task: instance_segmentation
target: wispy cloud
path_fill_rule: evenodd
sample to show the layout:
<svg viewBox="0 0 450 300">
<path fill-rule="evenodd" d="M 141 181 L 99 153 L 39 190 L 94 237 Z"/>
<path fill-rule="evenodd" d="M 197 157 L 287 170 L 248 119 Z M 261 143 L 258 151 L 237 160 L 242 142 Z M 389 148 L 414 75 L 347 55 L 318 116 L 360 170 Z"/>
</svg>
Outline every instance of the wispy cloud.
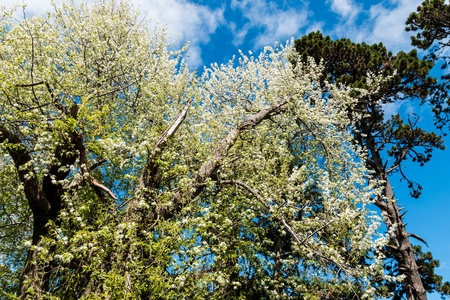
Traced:
<svg viewBox="0 0 450 300">
<path fill-rule="evenodd" d="M 374 5 L 370 8 L 370 21 L 373 25 L 368 41 L 375 43 L 378 41 L 382 41 L 389 49 L 396 51 L 410 49 L 411 47 L 410 33 L 405 32 L 405 22 L 411 12 L 416 11 L 417 6 L 421 4 L 422 0 L 390 0 L 391 4 L 393 8 L 384 7 L 380 4 Z"/>
<path fill-rule="evenodd" d="M 384 113 L 384 119 L 386 120 L 391 119 L 393 115 L 395 115 L 399 113 L 401 117 L 405 120 L 409 118 L 414 118 L 415 115 L 420 115 L 419 116 L 431 119 L 432 118 L 431 113 L 429 107 L 425 105 L 421 106 L 416 105 L 414 102 L 408 101 L 398 101 L 390 103 L 384 104 L 382 106 Z"/>
<path fill-rule="evenodd" d="M 347 20 L 347 22 L 350 21 L 354 20 L 354 19 L 358 14 L 361 10 L 360 6 L 356 4 L 353 0 L 327 0 L 327 4 L 331 4 L 331 10 L 342 18 Z"/>
<path fill-rule="evenodd" d="M 224 7 L 220 8 L 212 9 L 207 6 L 197 4 L 184 0 L 137 0 L 133 3 L 139 3 L 143 11 L 146 11 L 148 16 L 152 19 L 157 21 L 161 24 L 166 24 L 169 33 L 174 37 L 181 35 L 180 42 L 190 41 L 190 46 L 188 52 L 190 65 L 198 66 L 202 64 L 201 57 L 201 52 L 200 45 L 208 43 L 211 35 L 215 32 L 218 27 L 224 23 L 224 19 L 223 15 Z"/>
<path fill-rule="evenodd" d="M 276 3 L 271 1 L 267 2 L 263 0 L 232 0 L 231 7 L 234 10 L 240 10 L 244 19 L 244 25 L 239 28 L 234 27 L 234 44 L 238 46 L 243 43 L 244 39 L 251 39 L 252 43 L 255 48 L 261 47 L 267 45 L 272 45 L 277 41 L 282 43 L 293 37 L 299 37 L 302 29 L 309 26 L 317 28 L 317 24 L 314 24 L 308 20 L 309 12 L 306 5 L 300 8 L 294 8 L 282 9 Z M 256 36 L 249 36 L 253 28 L 258 32 Z"/>
<path fill-rule="evenodd" d="M 410 33 L 405 32 L 405 22 L 410 13 L 416 10 L 417 6 L 421 4 L 422 0 L 392 0 L 380 2 L 372 5 L 366 10 L 356 4 L 351 0 L 331 0 L 327 2 L 331 5 L 331 9 L 342 17 L 342 22 L 334 27 L 328 34 L 339 38 L 344 37 L 349 38 L 356 42 L 365 42 L 369 44 L 382 42 L 388 49 L 394 52 L 411 49 L 410 40 Z"/>
</svg>

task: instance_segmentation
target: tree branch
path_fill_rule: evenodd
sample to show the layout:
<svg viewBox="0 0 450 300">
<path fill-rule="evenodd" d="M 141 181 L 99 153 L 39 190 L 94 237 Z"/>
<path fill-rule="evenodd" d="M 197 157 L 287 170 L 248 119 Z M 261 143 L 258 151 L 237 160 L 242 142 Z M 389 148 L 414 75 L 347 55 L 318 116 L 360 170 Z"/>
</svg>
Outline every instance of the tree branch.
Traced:
<svg viewBox="0 0 450 300">
<path fill-rule="evenodd" d="M 249 192 L 253 195 L 268 209 L 270 209 L 271 206 L 267 203 L 267 201 L 248 185 L 238 180 L 220 180 L 222 181 L 217 181 L 218 184 L 234 184 L 243 188 Z"/>
<path fill-rule="evenodd" d="M 424 239 L 417 235 L 412 233 L 408 233 L 408 236 L 412 237 L 418 240 L 423 243 L 428 247 L 428 244 Z"/>
<path fill-rule="evenodd" d="M 69 191 L 74 190 L 83 185 L 83 177 L 81 173 L 80 176 L 73 180 L 65 189 Z M 101 157 L 97 157 L 90 161 L 88 166 L 90 171 L 94 170 L 96 168 L 107 161 L 105 159 Z"/>
<path fill-rule="evenodd" d="M 152 220 L 156 220 L 157 218 L 166 219 L 170 217 L 181 209 L 182 203 L 194 198 L 201 193 L 205 186 L 204 182 L 208 177 L 209 179 L 219 167 L 227 156 L 230 149 L 236 142 L 240 135 L 241 131 L 252 129 L 269 117 L 280 113 L 286 110 L 287 100 L 278 105 L 262 110 L 241 123 L 229 132 L 225 138 L 215 147 L 212 153 L 206 161 L 202 164 L 194 178 L 194 183 L 185 192 L 179 191 L 172 197 L 172 204 L 170 207 L 162 206 L 155 208 L 155 213 L 149 218 Z"/>
<path fill-rule="evenodd" d="M 39 215 L 47 213 L 50 209 L 50 205 L 45 196 L 41 188 L 35 171 L 31 164 L 32 158 L 22 141 L 17 135 L 11 132 L 6 128 L 0 124 L 0 143 L 8 143 L 14 145 L 6 147 L 9 154 L 12 158 L 18 174 L 21 181 L 24 186 L 24 191 L 33 214 L 39 214 Z"/>
<path fill-rule="evenodd" d="M 147 161 L 145 166 L 141 172 L 139 182 L 139 190 L 150 187 L 152 181 L 159 168 L 154 162 L 156 158 L 160 156 L 167 145 L 167 140 L 174 136 L 177 131 L 186 118 L 189 109 L 191 105 L 193 100 L 189 99 L 185 104 L 166 131 L 164 131 L 156 142 L 152 151 L 148 154 Z"/>
</svg>

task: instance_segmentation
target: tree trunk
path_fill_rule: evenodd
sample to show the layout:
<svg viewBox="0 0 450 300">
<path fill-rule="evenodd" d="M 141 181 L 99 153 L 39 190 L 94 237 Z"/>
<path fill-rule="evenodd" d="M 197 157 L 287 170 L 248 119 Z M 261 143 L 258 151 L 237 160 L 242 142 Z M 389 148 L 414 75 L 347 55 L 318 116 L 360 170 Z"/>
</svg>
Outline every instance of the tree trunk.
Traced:
<svg viewBox="0 0 450 300">
<path fill-rule="evenodd" d="M 19 299 L 41 299 L 42 289 L 46 285 L 45 274 L 45 268 L 43 264 L 39 263 L 40 259 L 38 250 L 31 248 L 28 253 L 24 268 L 19 284 L 17 295 Z M 48 232 L 46 225 L 48 221 L 48 218 L 34 216 L 33 230 L 32 247 L 37 246 L 43 237 L 47 236 Z"/>
<path fill-rule="evenodd" d="M 34 250 L 29 250 L 28 254 L 24 269 L 23 274 L 20 281 L 18 290 L 17 295 L 20 299 L 41 299 L 42 282 L 41 278 L 43 275 L 43 269 L 40 264 L 32 262 L 38 261 L 38 252 Z"/>
<path fill-rule="evenodd" d="M 71 152 L 75 146 L 76 150 L 81 150 L 83 139 L 81 135 L 74 131 L 70 133 L 71 141 L 55 147 L 54 152 L 55 162 L 47 166 L 49 171 L 43 176 L 42 181 L 39 180 L 36 171 L 31 163 L 32 158 L 30 153 L 18 134 L 5 127 L 0 124 L 0 143 L 8 142 L 14 146 L 6 149 L 13 160 L 19 177 L 24 187 L 24 192 L 33 215 L 33 224 L 32 247 L 38 246 L 43 237 L 47 237 L 49 233 L 47 225 L 49 221 L 56 221 L 62 206 L 62 201 L 61 197 L 64 192 L 62 185 L 59 183 L 54 184 L 52 178 L 58 181 L 66 178 L 69 173 L 68 170 L 61 170 L 61 166 L 72 166 L 76 161 L 77 155 Z M 40 258 L 39 250 L 31 248 L 28 253 L 24 268 L 19 284 L 17 293 L 18 299 L 40 299 L 43 290 L 48 290 L 49 282 L 49 267 L 45 261 Z"/>
<path fill-rule="evenodd" d="M 282 252 L 281 254 L 282 248 L 281 250 L 282 245 L 282 241 L 280 236 L 278 236 L 278 232 L 277 231 L 277 235 L 275 238 L 275 249 L 274 268 L 273 279 L 275 283 L 275 289 L 278 294 L 279 290 L 279 284 L 278 280 L 280 279 L 281 271 L 281 260 Z"/>
<path fill-rule="evenodd" d="M 366 137 L 359 136 L 360 141 L 364 140 L 365 144 L 371 155 L 367 162 L 367 167 L 375 171 L 374 178 L 384 183 L 383 186 L 384 199 L 376 199 L 375 204 L 385 215 L 384 221 L 388 230 L 395 226 L 390 238 L 394 245 L 397 256 L 397 261 L 399 268 L 399 273 L 406 276 L 403 282 L 408 300 L 427 300 L 426 290 L 423 285 L 415 258 L 413 249 L 409 239 L 410 234 L 406 230 L 405 225 L 403 222 L 403 217 L 395 199 L 393 189 L 388 178 L 388 173 L 386 170 L 386 165 L 383 161 L 375 139 L 367 128 L 363 126 L 363 131 L 367 132 Z"/>
<path fill-rule="evenodd" d="M 406 224 L 403 223 L 403 218 L 394 196 L 393 190 L 387 177 L 385 179 L 385 191 L 386 201 L 377 201 L 376 204 L 382 211 L 386 213 L 385 222 L 388 230 L 395 226 L 395 229 L 392 234 L 391 238 L 397 250 L 399 259 L 398 258 L 399 273 L 407 276 L 403 282 L 408 300 L 426 300 L 427 298 L 426 291 L 422 283 L 418 267 L 415 259 L 414 252 L 409 240 L 409 234 L 406 230 Z"/>
</svg>

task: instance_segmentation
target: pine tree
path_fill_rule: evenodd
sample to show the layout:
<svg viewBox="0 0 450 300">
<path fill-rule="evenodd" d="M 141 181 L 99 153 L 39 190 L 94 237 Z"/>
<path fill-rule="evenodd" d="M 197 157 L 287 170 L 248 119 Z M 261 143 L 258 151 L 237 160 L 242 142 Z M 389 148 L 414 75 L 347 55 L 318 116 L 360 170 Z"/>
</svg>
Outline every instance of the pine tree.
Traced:
<svg viewBox="0 0 450 300">
<path fill-rule="evenodd" d="M 323 64 L 324 70 L 322 79 L 353 89 L 353 95 L 359 99 L 355 107 L 349 111 L 349 115 L 356 113 L 363 114 L 362 118 L 357 120 L 354 132 L 355 140 L 367 150 L 369 155 L 366 161 L 367 167 L 372 170 L 374 179 L 378 180 L 383 190 L 383 197 L 376 198 L 374 203 L 382 211 L 387 228 L 391 231 L 391 248 L 396 254 L 400 274 L 405 275 L 404 286 L 408 299 L 426 299 L 426 290 L 421 279 L 419 267 L 415 259 L 413 248 L 409 240 L 410 236 L 422 239 L 406 231 L 403 215 L 397 203 L 389 178 L 394 172 L 399 172 L 407 182 L 413 197 L 419 197 L 422 188 L 403 173 L 402 164 L 409 159 L 422 165 L 430 160 L 432 149 L 443 149 L 441 137 L 433 133 L 429 133 L 417 127 L 418 116 L 409 117 L 405 122 L 399 115 L 385 116 L 382 105 L 398 101 L 415 100 L 424 101 L 429 94 L 429 89 L 435 84 L 435 80 L 427 75 L 434 64 L 427 59 L 418 59 L 416 49 L 408 53 L 400 52 L 395 55 L 387 50 L 381 43 L 372 45 L 354 43 L 348 39 L 332 40 L 328 37 L 323 37 L 320 32 L 314 32 L 295 41 L 295 47 L 304 62 L 310 59 Z M 373 82 L 368 79 L 368 74 L 380 74 L 384 79 L 374 91 L 372 87 Z M 362 94 L 359 89 L 372 91 L 368 95 Z"/>
<path fill-rule="evenodd" d="M 450 62 L 450 57 L 447 51 L 450 46 L 450 5 L 443 0 L 425 0 L 422 5 L 417 7 L 417 12 L 411 13 L 406 22 L 406 31 L 412 31 L 417 32 L 416 36 L 412 36 L 412 45 L 424 50 L 429 49 L 428 58 L 441 63 L 441 69 L 446 70 Z M 433 93 L 429 100 L 433 108 L 435 115 L 435 120 L 437 127 L 441 129 L 450 122 L 450 75 L 446 72 L 441 77 L 440 83 L 433 89 Z"/>
</svg>

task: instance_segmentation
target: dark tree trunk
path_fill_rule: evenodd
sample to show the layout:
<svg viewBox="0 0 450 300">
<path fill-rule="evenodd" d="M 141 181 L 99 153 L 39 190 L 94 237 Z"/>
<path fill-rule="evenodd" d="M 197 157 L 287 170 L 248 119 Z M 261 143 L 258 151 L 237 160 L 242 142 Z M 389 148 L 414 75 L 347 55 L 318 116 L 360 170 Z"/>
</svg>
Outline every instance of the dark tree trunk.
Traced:
<svg viewBox="0 0 450 300">
<path fill-rule="evenodd" d="M 275 238 L 275 252 L 274 265 L 274 269 L 273 278 L 275 282 L 275 289 L 278 294 L 279 290 L 279 285 L 277 281 L 279 280 L 281 273 L 281 269 L 282 249 L 282 242 L 281 237 L 277 235 Z"/>
<path fill-rule="evenodd" d="M 427 300 L 426 290 L 423 285 L 415 258 L 413 249 L 409 239 L 410 234 L 406 230 L 403 220 L 403 216 L 396 201 L 392 186 L 391 186 L 385 166 L 375 140 L 370 132 L 365 139 L 366 144 L 371 156 L 367 164 L 369 168 L 375 171 L 374 177 L 383 183 L 383 192 L 386 199 L 376 199 L 375 204 L 381 211 L 385 213 L 384 221 L 388 230 L 394 227 L 395 229 L 390 237 L 398 254 L 399 273 L 406 276 L 403 282 L 408 300 Z"/>
<path fill-rule="evenodd" d="M 70 133 L 70 142 L 67 140 L 65 144 L 55 147 L 53 155 L 56 159 L 55 163 L 48 165 L 48 173 L 44 175 L 42 181 L 39 180 L 35 170 L 31 163 L 32 158 L 27 148 L 23 143 L 19 135 L 12 130 L 0 125 L 0 143 L 7 142 L 13 146 L 7 148 L 9 154 L 13 160 L 18 174 L 24 188 L 24 192 L 33 216 L 33 223 L 32 246 L 29 250 L 24 266 L 23 272 L 19 283 L 17 295 L 19 299 L 38 299 L 42 298 L 42 292 L 48 289 L 50 274 L 48 263 L 42 260 L 39 254 L 39 250 L 35 249 L 44 237 L 48 237 L 49 233 L 48 225 L 49 221 L 57 222 L 57 218 L 62 207 L 62 197 L 64 190 L 61 184 L 52 182 L 52 178 L 58 181 L 67 177 L 70 171 L 62 171 L 60 166 L 70 166 L 75 163 L 77 156 L 73 151 L 74 149 L 81 150 L 83 140 L 82 136 L 74 131 Z"/>
<path fill-rule="evenodd" d="M 398 253 L 399 273 L 407 276 L 403 282 L 408 300 L 426 300 L 427 298 L 426 291 L 423 285 L 415 258 L 413 249 L 409 239 L 410 234 L 406 230 L 406 224 L 403 223 L 403 217 L 397 204 L 394 198 L 394 194 L 388 178 L 385 178 L 385 191 L 386 201 L 377 201 L 376 204 L 382 211 L 386 213 L 385 219 L 385 223 L 388 229 L 396 226 L 391 237 L 391 240 L 396 248 Z"/>
<path fill-rule="evenodd" d="M 45 285 L 44 276 L 45 278 L 44 266 L 39 261 L 39 252 L 34 249 L 30 249 L 25 262 L 24 269 L 19 284 L 17 295 L 20 299 L 40 299 L 43 286 Z M 33 226 L 32 247 L 37 246 L 43 237 L 47 236 L 48 232 L 46 225 L 49 219 L 44 216 L 35 216 Z"/>
</svg>

